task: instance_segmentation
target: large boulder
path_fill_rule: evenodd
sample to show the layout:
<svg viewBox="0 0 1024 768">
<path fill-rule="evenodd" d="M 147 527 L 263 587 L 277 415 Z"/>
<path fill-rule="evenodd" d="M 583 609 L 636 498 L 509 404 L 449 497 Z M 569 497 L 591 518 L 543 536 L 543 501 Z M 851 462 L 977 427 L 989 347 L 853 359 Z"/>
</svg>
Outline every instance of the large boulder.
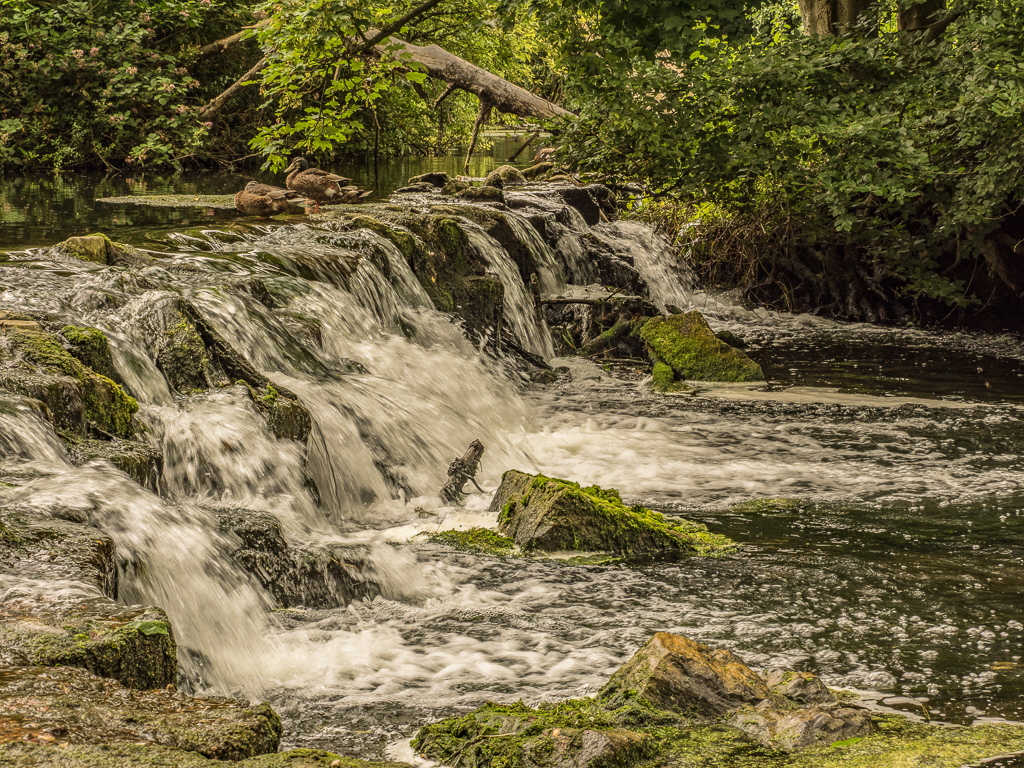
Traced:
<svg viewBox="0 0 1024 768">
<path fill-rule="evenodd" d="M 660 632 L 654 635 L 624 666 L 617 670 L 601 691 L 601 697 L 613 703 L 635 696 L 660 709 L 701 717 L 716 718 L 743 705 L 753 705 L 765 700 L 773 701 L 773 693 L 764 680 L 742 662 L 738 656 L 725 649 L 712 649 L 683 636 Z"/>
<path fill-rule="evenodd" d="M 71 237 L 47 250 L 45 256 L 50 259 L 61 260 L 77 260 L 91 262 L 103 265 L 139 268 L 152 264 L 152 258 L 128 244 L 112 242 L 104 233 Z"/>
<path fill-rule="evenodd" d="M 173 685 L 143 691 L 127 689 L 116 682 L 73 667 L 51 668 L 35 666 L 0 668 L 0 744 L 15 740 L 41 743 L 65 749 L 75 745 L 94 745 L 120 742 L 168 746 L 220 760 L 238 760 L 277 750 L 282 732 L 281 720 L 268 704 L 251 705 L 233 699 L 218 697 L 193 698 L 177 691 Z"/>
<path fill-rule="evenodd" d="M 576 483 L 508 470 L 491 503 L 490 511 L 498 513 L 499 529 L 525 551 L 542 550 L 608 551 L 631 555 L 670 553 L 689 555 L 704 555 L 726 552 L 735 548 L 735 544 L 724 537 L 710 533 L 704 525 L 687 521 L 668 522 L 662 515 L 640 506 L 626 507 L 615 489 L 604 490 L 597 486 L 585 488 Z"/>
<path fill-rule="evenodd" d="M 665 363 L 673 369 L 679 379 L 692 380 L 741 382 L 765 380 L 761 367 L 744 353 L 717 338 L 699 311 L 692 311 L 687 313 L 649 319 L 640 331 L 640 335 L 646 344 L 653 361 Z"/>
</svg>

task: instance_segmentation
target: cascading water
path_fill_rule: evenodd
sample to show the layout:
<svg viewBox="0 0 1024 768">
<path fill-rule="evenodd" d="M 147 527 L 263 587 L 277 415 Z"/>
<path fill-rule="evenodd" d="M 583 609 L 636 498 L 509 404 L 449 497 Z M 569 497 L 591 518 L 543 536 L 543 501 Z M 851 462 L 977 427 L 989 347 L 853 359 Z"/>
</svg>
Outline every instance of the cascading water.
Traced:
<svg viewBox="0 0 1024 768">
<path fill-rule="evenodd" d="M 0 265 L 5 306 L 104 329 L 118 374 L 140 401 L 139 418 L 164 460 L 162 495 L 151 494 L 103 461 L 76 466 L 37 411 L 15 398 L 0 404 L 0 469 L 19 486 L 0 490 L 2 502 L 47 514 L 64 509 L 115 537 L 123 563 L 121 600 L 158 604 L 169 612 L 182 647 L 181 662 L 195 688 L 269 699 L 287 722 L 286 744 L 382 754 L 387 741 L 410 734 L 422 722 L 485 702 L 547 699 L 593 691 L 655 630 L 677 631 L 741 654 L 752 666 L 777 664 L 820 673 L 828 683 L 920 697 L 937 718 L 1024 717 L 1018 594 L 1024 583 L 1021 413 L 1018 405 L 983 385 L 1019 382 L 1024 345 L 1017 341 L 886 330 L 888 344 L 940 350 L 976 388 L 936 394 L 924 363 L 883 390 L 823 383 L 797 392 L 733 385 L 671 400 L 581 359 L 552 360 L 572 372 L 553 387 L 522 392 L 447 317 L 437 312 L 396 248 L 380 236 L 316 226 L 240 226 L 165 235 L 153 252 L 159 265 L 135 272 L 21 255 L 25 263 Z M 440 506 L 436 497 L 446 467 L 475 438 L 487 446 L 478 482 L 490 491 L 510 467 L 619 489 L 627 499 L 700 520 L 747 545 L 738 557 L 626 568 L 590 567 L 454 553 L 412 537 L 422 531 L 495 523 L 486 511 L 490 495 L 473 493 L 462 508 Z M 314 427 L 306 446 L 273 435 L 242 384 L 174 397 L 137 325 L 140 312 L 158 294 L 187 298 L 224 339 L 276 384 L 295 392 L 312 414 Z M 271 596 L 229 558 L 236 543 L 215 518 L 224 508 L 271 513 L 293 545 L 359 545 L 381 593 L 340 607 L 271 609 Z M 635 222 L 596 225 L 589 233 L 636 267 L 656 303 L 691 308 L 693 297 L 665 245 Z M 469 242 L 505 286 L 506 320 L 521 346 L 550 359 L 553 345 L 511 256 L 483 231 L 467 225 Z M 791 315 L 761 319 L 736 308 L 730 321 L 759 344 L 820 349 L 830 338 L 875 345 L 879 333 Z M 545 295 L 566 287 L 553 253 L 523 218 L 511 225 L 538 263 Z M 802 382 L 797 367 L 762 356 L 770 380 Z M 264 280 L 274 307 L 228 282 L 253 277 Z M 735 504 L 769 497 L 796 500 L 765 515 Z M 568 215 L 552 231 L 565 239 L 582 224 Z M 7 579 L 3 590 L 39 588 Z M 563 243 L 559 257 L 580 255 Z"/>
</svg>

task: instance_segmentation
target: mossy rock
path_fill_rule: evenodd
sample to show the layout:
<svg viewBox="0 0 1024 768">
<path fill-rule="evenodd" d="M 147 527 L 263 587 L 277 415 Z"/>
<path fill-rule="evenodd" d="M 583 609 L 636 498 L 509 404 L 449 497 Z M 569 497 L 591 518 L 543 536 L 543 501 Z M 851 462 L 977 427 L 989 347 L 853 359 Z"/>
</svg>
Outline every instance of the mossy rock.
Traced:
<svg viewBox="0 0 1024 768">
<path fill-rule="evenodd" d="M 4 338 L 7 347 L 15 358 L 34 369 L 35 373 L 52 376 L 70 377 L 76 381 L 81 395 L 82 413 L 85 421 L 107 435 L 129 437 L 136 428 L 132 418 L 138 410 L 138 403 L 123 390 L 121 386 L 107 377 L 96 372 L 66 350 L 56 336 L 40 331 L 17 329 L 8 332 Z"/>
<path fill-rule="evenodd" d="M 152 264 L 153 259 L 130 245 L 112 241 L 104 233 L 71 237 L 46 251 L 46 258 L 85 261 L 103 265 L 139 268 Z"/>
<path fill-rule="evenodd" d="M 38 740 L 41 734 L 48 734 L 47 744 L 63 748 L 123 742 L 157 744 L 221 760 L 239 760 L 277 750 L 282 732 L 280 719 L 267 703 L 253 705 L 232 699 L 219 697 L 192 698 L 169 686 L 145 691 L 127 689 L 116 682 L 73 667 L 50 668 L 36 667 L 0 667 L 0 710 L 5 714 L 0 720 L 0 744 L 16 739 L 27 741 Z"/>
<path fill-rule="evenodd" d="M 146 339 L 157 364 L 171 388 L 183 395 L 239 383 L 247 389 L 257 410 L 266 418 L 268 426 L 278 439 L 292 439 L 304 443 L 312 428 L 312 416 L 296 395 L 283 386 L 273 383 L 227 342 L 191 303 L 175 295 L 147 294 L 135 301 L 131 310 L 135 315 L 137 327 Z"/>
<path fill-rule="evenodd" d="M 626 507 L 615 489 L 604 490 L 597 486 L 583 487 L 576 483 L 509 470 L 505 472 L 489 511 L 498 512 L 499 532 L 512 538 L 525 551 L 609 551 L 634 556 L 664 553 L 683 555 L 716 555 L 734 551 L 738 546 L 726 537 L 710 533 L 704 525 L 687 521 L 668 522 L 662 515 L 640 506 Z"/>
<path fill-rule="evenodd" d="M 799 512 L 809 507 L 808 502 L 797 499 L 787 498 L 762 498 L 739 503 L 731 507 L 732 513 L 765 515 L 778 514 L 791 514 Z"/>
<path fill-rule="evenodd" d="M 505 196 L 503 190 L 499 188 L 491 186 L 482 186 L 478 187 L 470 187 L 459 192 L 454 196 L 459 199 L 474 202 L 492 202 L 505 203 Z"/>
<path fill-rule="evenodd" d="M 552 707 L 531 709 L 522 704 L 498 705 L 489 703 L 480 709 L 458 718 L 452 718 L 421 728 L 413 742 L 413 748 L 428 758 L 443 764 L 477 768 L 617 768 L 643 764 L 657 752 L 657 743 L 649 734 L 621 727 L 619 713 L 608 713 L 591 699 L 568 700 Z"/>
<path fill-rule="evenodd" d="M 739 350 L 716 338 L 700 312 L 692 311 L 684 314 L 652 318 L 639 331 L 655 362 L 663 362 L 671 367 L 681 379 L 692 380 L 741 382 L 765 380 L 760 366 Z"/>
<path fill-rule="evenodd" d="M 546 744 L 556 730 L 569 729 L 575 734 L 586 729 L 600 734 L 620 730 L 648 736 L 631 755 L 628 751 L 606 766 L 620 768 L 647 766 L 671 766 L 675 768 L 907 768 L 918 765 L 930 768 L 962 768 L 966 765 L 979 765 L 995 756 L 1024 752 L 1024 727 L 1017 725 L 948 726 L 913 722 L 897 715 L 873 714 L 870 735 L 794 752 L 762 746 L 735 727 L 719 722 L 699 721 L 654 708 L 634 698 L 618 708 L 596 699 L 572 699 L 532 710 L 521 703 L 506 705 L 488 704 L 473 712 L 422 727 L 413 742 L 414 748 L 430 760 L 466 768 L 571 768 L 593 764 L 570 757 Z"/>
<path fill-rule="evenodd" d="M 122 606 L 105 597 L 71 597 L 56 605 L 29 597 L 10 599 L 0 607 L 0 657 L 17 666 L 71 666 L 83 668 L 97 675 L 117 680 L 129 688 L 146 689 L 165 686 L 177 682 L 176 646 L 167 616 L 161 609 L 141 606 Z"/>
<path fill-rule="evenodd" d="M 499 189 L 503 189 L 509 186 L 513 186 L 525 184 L 527 180 L 523 173 L 519 170 L 512 166 L 504 165 L 495 169 L 489 173 L 482 183 L 484 187 L 494 187 Z"/>
<path fill-rule="evenodd" d="M 499 557 L 506 557 L 513 553 L 516 546 L 513 539 L 503 536 L 490 529 L 482 528 L 472 528 L 468 530 L 450 530 L 427 534 L 427 538 L 430 542 L 447 546 L 457 550 L 483 554 Z"/>
<path fill-rule="evenodd" d="M 23 767 L 42 768 L 333 768 L 413 768 L 404 763 L 366 761 L 321 750 L 307 749 L 296 749 L 260 755 L 236 762 L 209 759 L 197 753 L 159 745 L 123 744 L 80 745 L 56 747 L 43 744 L 41 739 L 0 744 L 0 764 Z"/>
<path fill-rule="evenodd" d="M 66 341 L 69 347 L 68 351 L 85 365 L 94 371 L 115 381 L 119 381 L 119 377 L 115 371 L 107 337 L 99 330 L 95 328 L 82 326 L 66 325 L 61 330 L 61 335 Z"/>
<path fill-rule="evenodd" d="M 684 382 L 676 379 L 675 371 L 668 365 L 662 362 L 658 362 L 654 364 L 652 372 L 652 387 L 655 391 L 667 394 L 686 392 L 693 389 Z"/>
<path fill-rule="evenodd" d="M 447 182 L 442 189 L 441 195 L 452 196 L 469 189 L 473 186 L 468 182 L 454 179 Z"/>
<path fill-rule="evenodd" d="M 77 379 L 68 376 L 44 374 L 12 369 L 0 370 L 0 389 L 29 398 L 39 403 L 40 415 L 57 430 L 80 433 L 85 431 L 84 411 L 81 388 Z"/>
</svg>

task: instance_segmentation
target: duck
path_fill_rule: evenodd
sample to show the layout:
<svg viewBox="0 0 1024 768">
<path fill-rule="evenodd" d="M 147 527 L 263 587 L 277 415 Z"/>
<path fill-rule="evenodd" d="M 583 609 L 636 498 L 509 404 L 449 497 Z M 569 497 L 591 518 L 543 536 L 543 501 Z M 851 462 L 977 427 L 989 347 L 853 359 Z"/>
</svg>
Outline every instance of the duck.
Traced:
<svg viewBox="0 0 1024 768">
<path fill-rule="evenodd" d="M 253 181 L 249 181 L 243 190 L 236 192 L 234 199 L 236 210 L 246 214 L 267 218 L 285 211 L 290 207 L 303 204 L 303 196 L 299 193 Z"/>
<path fill-rule="evenodd" d="M 352 180 L 317 168 L 312 168 L 304 157 L 295 157 L 286 170 L 288 174 L 285 185 L 290 189 L 304 196 L 315 203 L 318 214 L 320 203 L 335 203 L 348 202 L 345 198 L 351 195 L 351 191 L 359 191 L 356 187 L 342 187 Z"/>
</svg>

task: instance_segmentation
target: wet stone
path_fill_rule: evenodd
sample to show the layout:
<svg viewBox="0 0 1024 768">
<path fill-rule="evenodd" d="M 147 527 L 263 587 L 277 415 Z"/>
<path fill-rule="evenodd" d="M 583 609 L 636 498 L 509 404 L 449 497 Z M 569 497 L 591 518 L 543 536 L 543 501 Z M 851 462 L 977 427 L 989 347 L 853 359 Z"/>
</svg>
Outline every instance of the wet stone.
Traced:
<svg viewBox="0 0 1024 768">
<path fill-rule="evenodd" d="M 100 676 L 114 679 L 131 688 L 147 689 L 175 683 L 177 675 L 176 646 L 166 614 L 160 608 L 118 605 L 107 597 L 91 596 L 86 591 L 65 588 L 43 596 L 31 594 L 7 599 L 0 607 L 0 666 L 71 666 L 86 669 Z"/>
<path fill-rule="evenodd" d="M 155 744 L 117 744 L 51 746 L 44 743 L 14 742 L 0 745 L 0 765 L 33 768 L 411 768 L 405 763 L 367 761 L 317 749 L 296 749 L 259 755 L 235 762 L 211 759 L 198 753 Z"/>
<path fill-rule="evenodd" d="M 131 690 L 114 681 L 96 676 L 85 670 L 68 667 L 52 668 L 37 667 L 0 668 L 0 743 L 16 739 L 56 746 L 121 742 L 161 744 L 223 760 L 237 760 L 276 750 L 282 730 L 279 718 L 266 703 L 252 706 L 233 699 L 215 697 L 193 698 L 175 690 L 173 685 L 146 691 Z"/>
<path fill-rule="evenodd" d="M 729 720 L 730 724 L 751 736 L 762 745 L 789 751 L 804 749 L 820 745 L 828 745 L 853 738 L 862 738 L 872 731 L 871 714 L 866 710 L 848 707 L 815 706 L 791 711 L 775 709 L 769 706 L 757 708 L 745 708 L 735 712 Z"/>
<path fill-rule="evenodd" d="M 660 632 L 654 635 L 628 662 L 616 672 L 602 690 L 600 696 L 614 703 L 633 695 L 660 709 L 709 718 L 718 717 L 740 706 L 753 705 L 765 700 L 772 701 L 774 697 L 768 685 L 736 655 L 726 649 L 713 649 L 683 636 Z"/>
</svg>

